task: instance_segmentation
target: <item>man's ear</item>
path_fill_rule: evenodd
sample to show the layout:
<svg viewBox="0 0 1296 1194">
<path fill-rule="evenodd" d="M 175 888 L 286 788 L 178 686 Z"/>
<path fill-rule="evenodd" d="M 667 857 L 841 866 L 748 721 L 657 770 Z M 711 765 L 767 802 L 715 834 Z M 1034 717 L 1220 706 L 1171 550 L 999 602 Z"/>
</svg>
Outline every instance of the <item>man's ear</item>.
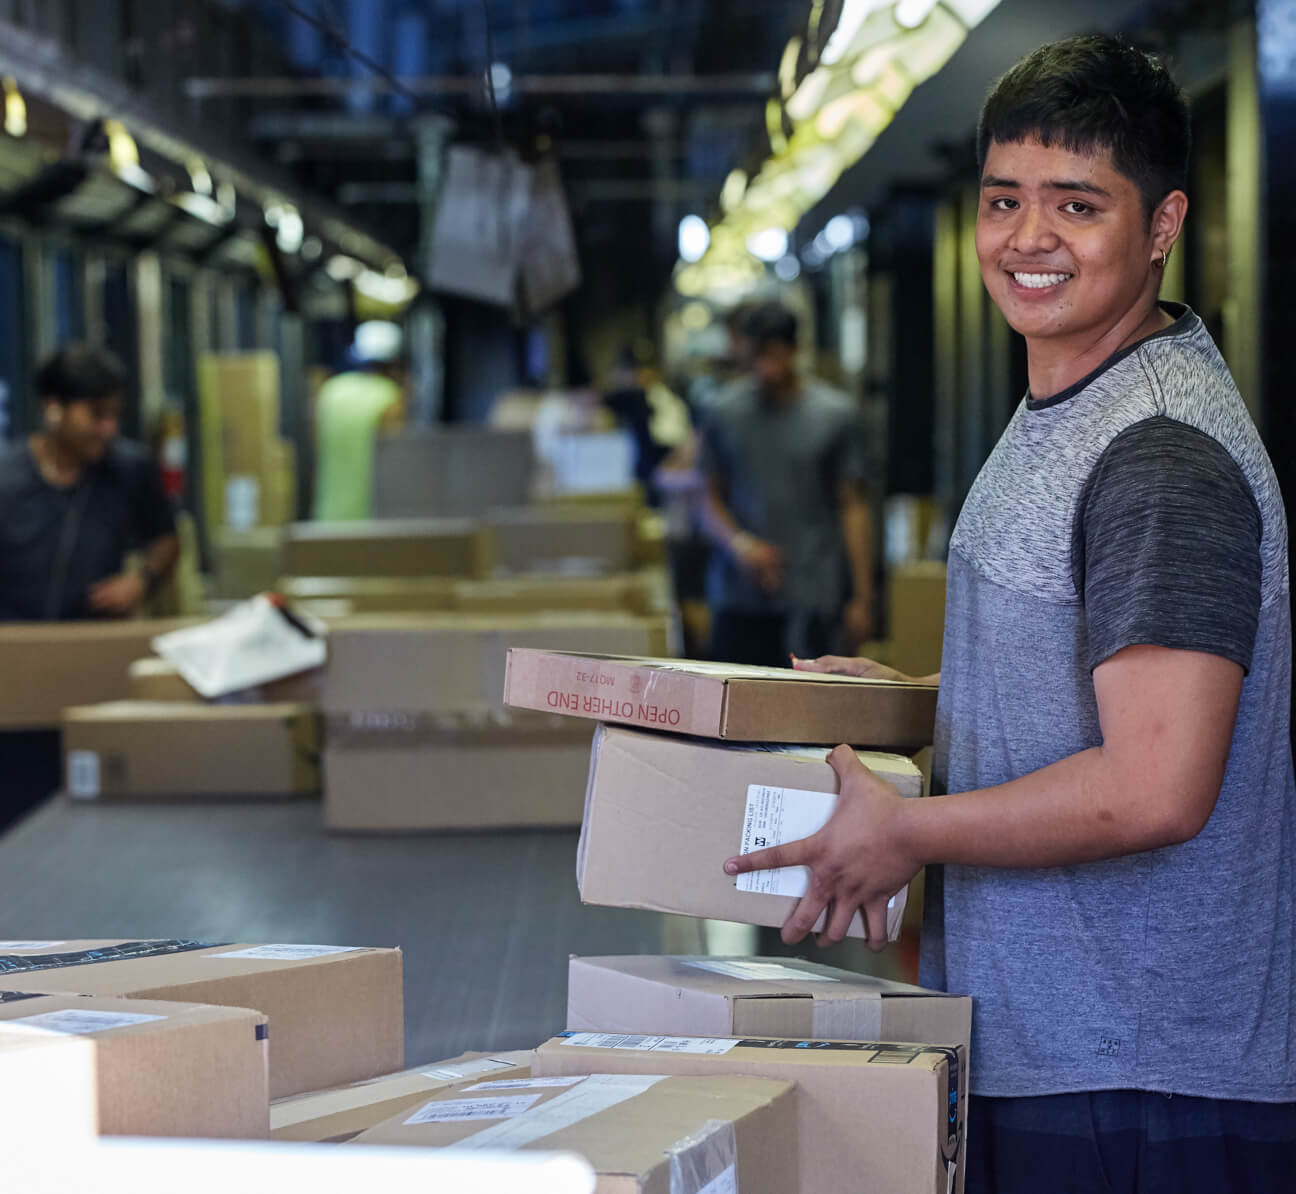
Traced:
<svg viewBox="0 0 1296 1194">
<path fill-rule="evenodd" d="M 1153 247 L 1154 255 L 1159 256 L 1163 252 L 1168 256 L 1181 235 L 1188 209 L 1189 201 L 1183 190 L 1175 190 L 1164 198 L 1153 213 L 1152 224 Z"/>
</svg>

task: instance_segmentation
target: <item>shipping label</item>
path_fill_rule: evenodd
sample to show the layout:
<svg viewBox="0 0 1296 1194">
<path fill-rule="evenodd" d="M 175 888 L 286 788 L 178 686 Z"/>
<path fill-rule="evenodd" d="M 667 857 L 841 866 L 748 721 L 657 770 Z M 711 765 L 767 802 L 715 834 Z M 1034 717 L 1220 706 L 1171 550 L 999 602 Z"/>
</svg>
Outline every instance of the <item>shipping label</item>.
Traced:
<svg viewBox="0 0 1296 1194">
<path fill-rule="evenodd" d="M 83 1036 L 165 1019 L 159 1015 L 119 1012 L 111 1012 L 89 1009 L 67 1009 L 20 1018 L 10 1022 L 61 1035 Z"/>
<path fill-rule="evenodd" d="M 437 1123 L 460 1122 L 489 1119 L 507 1119 L 527 1111 L 542 1096 L 536 1095 L 515 1095 L 492 1099 L 455 1099 L 429 1102 L 403 1123 L 408 1126 Z"/>
<path fill-rule="evenodd" d="M 219 958 L 267 960 L 302 960 L 342 953 L 358 951 L 366 947 L 344 947 L 340 946 L 275 944 L 258 946 L 238 951 L 207 955 L 212 958 Z"/>
<path fill-rule="evenodd" d="M 489 1058 L 482 1058 L 458 1063 L 453 1066 L 444 1066 L 423 1072 L 424 1076 L 440 1080 L 453 1081 L 502 1069 L 510 1069 L 515 1067 L 515 1063 Z"/>
<path fill-rule="evenodd" d="M 599 1033 L 569 1033 L 560 1035 L 565 1044 L 578 1047 L 624 1050 L 718 1055 L 727 1053 L 738 1043 L 734 1039 L 716 1038 L 634 1035 Z"/>
<path fill-rule="evenodd" d="M 506 1080 L 499 1080 L 480 1083 L 464 1088 L 466 1093 L 482 1091 L 514 1090 L 569 1087 L 584 1080 L 583 1075 L 574 1077 L 559 1077 L 525 1078 Z"/>
</svg>

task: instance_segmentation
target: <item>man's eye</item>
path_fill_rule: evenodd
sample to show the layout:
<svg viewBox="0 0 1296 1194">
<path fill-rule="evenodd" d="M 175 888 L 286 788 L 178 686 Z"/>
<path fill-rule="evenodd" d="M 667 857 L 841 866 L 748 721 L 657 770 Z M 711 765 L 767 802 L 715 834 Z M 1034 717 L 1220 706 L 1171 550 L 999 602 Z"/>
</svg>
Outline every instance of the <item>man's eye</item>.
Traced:
<svg viewBox="0 0 1296 1194">
<path fill-rule="evenodd" d="M 1064 205 L 1064 210 L 1067 214 L 1078 215 L 1082 215 L 1090 213 L 1093 209 L 1088 204 L 1081 201 L 1070 201 Z"/>
<path fill-rule="evenodd" d="M 998 197 L 990 201 L 990 205 L 992 209 L 1002 211 L 1014 210 L 1018 205 L 1016 200 L 1009 197 Z"/>
</svg>

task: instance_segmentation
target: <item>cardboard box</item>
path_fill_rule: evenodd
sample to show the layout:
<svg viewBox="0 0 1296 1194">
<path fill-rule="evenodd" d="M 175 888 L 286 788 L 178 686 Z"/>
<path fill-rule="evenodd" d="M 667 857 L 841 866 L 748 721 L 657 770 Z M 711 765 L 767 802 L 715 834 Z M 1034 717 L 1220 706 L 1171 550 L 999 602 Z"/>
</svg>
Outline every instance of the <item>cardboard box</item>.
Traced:
<svg viewBox="0 0 1296 1194">
<path fill-rule="evenodd" d="M 461 519 L 421 520 L 362 521 L 351 523 L 298 522 L 286 529 L 283 570 L 286 575 L 308 577 L 476 577 L 488 574 L 488 543 L 476 522 Z"/>
<path fill-rule="evenodd" d="M 129 664 L 151 653 L 151 640 L 158 635 L 191 624 L 191 620 L 152 620 L 17 624 L 0 624 L 0 673 L 11 681 L 0 686 L 0 729 L 59 729 L 64 710 L 71 706 L 121 700 L 130 697 Z"/>
<path fill-rule="evenodd" d="M 910 675 L 926 675 L 940 671 L 945 615 L 946 565 L 938 562 L 914 562 L 895 567 L 890 572 L 887 584 L 891 654 L 895 667 Z"/>
<path fill-rule="evenodd" d="M 839 784 L 822 748 L 771 750 L 727 745 L 603 725 L 596 731 L 576 871 L 584 903 L 635 908 L 780 928 L 805 892 L 805 872 L 801 867 L 759 872 L 735 879 L 723 874 L 722 863 L 730 856 L 808 836 L 824 824 L 834 801 L 814 794 L 835 794 Z M 922 774 L 910 759 L 894 755 L 860 754 L 863 762 L 907 796 L 922 795 Z M 888 925 L 890 940 L 897 939 L 904 910 L 903 892 L 893 900 Z M 850 927 L 851 936 L 866 936 L 858 911 Z"/>
<path fill-rule="evenodd" d="M 134 701 L 68 708 L 63 721 L 65 784 L 68 794 L 81 800 L 148 797 L 199 798 L 289 797 L 316 794 L 320 787 L 318 718 L 310 706 L 299 704 L 212 704 Z"/>
<path fill-rule="evenodd" d="M 439 1092 L 487 1081 L 525 1078 L 530 1076 L 530 1052 L 490 1054 L 468 1053 L 447 1061 L 431 1063 L 398 1073 L 347 1085 L 276 1100 L 270 1107 L 270 1133 L 274 1140 L 305 1142 L 342 1142 L 418 1106 Z"/>
<path fill-rule="evenodd" d="M 119 998 L 0 994 L 0 1039 L 15 1028 L 86 1038 L 92 1042 L 96 1058 L 99 1124 L 102 1134 L 171 1137 L 265 1138 L 268 1134 L 267 1021 L 263 1014 L 249 1009 Z"/>
<path fill-rule="evenodd" d="M 812 674 L 784 669 L 531 649 L 520 643 L 509 653 L 504 702 L 515 707 L 577 716 L 711 738 L 751 742 L 840 743 L 909 752 L 931 743 L 938 689 L 933 686 Z"/>
<path fill-rule="evenodd" d="M 540 1077 L 594 1074 L 741 1075 L 795 1082 L 801 1179 L 782 1188 L 824 1194 L 859 1194 L 864 1191 L 892 1194 L 953 1194 L 963 1188 L 968 1056 L 964 1048 L 915 1044 L 783 1040 L 768 1038 L 698 1038 L 565 1034 L 542 1045 L 534 1054 L 532 1072 Z"/>
<path fill-rule="evenodd" d="M 128 699 L 133 701 L 195 703 L 205 703 L 203 698 L 183 678 L 176 667 L 168 661 L 157 657 L 149 657 L 131 662 L 128 672 L 130 690 Z"/>
<path fill-rule="evenodd" d="M 439 728 L 426 721 L 413 720 L 389 729 L 354 730 L 344 721 L 330 729 L 325 756 L 325 824 L 329 829 L 344 831 L 435 831 L 499 828 L 574 828 L 581 825 L 592 728 L 589 724 L 561 722 L 556 726 L 516 726 L 488 725 Z"/>
<path fill-rule="evenodd" d="M 256 1009 L 270 1021 L 270 1097 L 277 1098 L 395 1072 L 403 1067 L 402 959 L 400 950 L 336 946 L 217 944 L 180 940 L 116 940 L 56 941 L 45 951 L 0 954 L 0 985 L 9 990 L 189 1002 Z"/>
<path fill-rule="evenodd" d="M 875 1041 L 914 1041 L 970 1047 L 972 1000 L 968 997 L 950 995 L 799 959 L 637 955 L 570 959 L 567 1028 L 574 1031 L 641 1032 L 686 1036 L 750 1036 Z"/>
<path fill-rule="evenodd" d="M 223 599 L 243 600 L 274 589 L 282 572 L 284 551 L 283 532 L 277 525 L 243 530 L 219 528 L 213 533 L 213 549 L 217 595 Z"/>
<path fill-rule="evenodd" d="M 353 614 L 399 612 L 440 612 L 452 610 L 458 606 L 458 580 L 445 577 L 289 577 L 280 580 L 276 586 L 278 591 L 294 603 L 330 601 L 346 602 Z"/>
<path fill-rule="evenodd" d="M 378 438 L 374 475 L 374 512 L 379 518 L 410 518 L 479 516 L 496 507 L 513 507 L 527 504 L 532 494 L 536 461 L 530 431 L 503 431 L 475 425 L 458 425 L 427 429 L 414 429 Z"/>
<path fill-rule="evenodd" d="M 787 1081 L 717 1074 L 696 1077 L 595 1075 L 565 1086 L 555 1078 L 472 1085 L 438 1095 L 411 1114 L 403 1113 L 356 1138 L 355 1144 L 575 1152 L 586 1159 L 599 1176 L 597 1194 L 735 1189 L 747 1194 L 787 1194 L 797 1190 L 798 1146 L 794 1089 Z"/>
<path fill-rule="evenodd" d="M 225 475 L 262 475 L 268 445 L 279 438 L 280 370 L 278 356 L 269 350 L 237 353 L 200 353 L 198 361 L 198 391 L 201 406 L 212 404 L 218 409 L 221 432 L 221 457 Z"/>
<path fill-rule="evenodd" d="M 261 522 L 267 527 L 282 527 L 297 521 L 298 491 L 298 470 L 296 446 L 292 441 L 276 436 L 267 446 L 261 501 Z"/>
<path fill-rule="evenodd" d="M 94 1045 L 85 1038 L 53 1035 L 20 1025 L 12 1026 L 0 1019 L 0 1118 L 6 1138 L 40 1146 L 55 1144 L 60 1148 L 82 1146 L 94 1139 L 98 1131 L 98 1100 Z M 11 994 L 0 990 L 0 1008 Z"/>
<path fill-rule="evenodd" d="M 659 572 L 645 571 L 586 578 L 547 575 L 514 577 L 500 580 L 458 582 L 454 593 L 456 608 L 474 614 L 559 611 L 621 611 L 648 615 L 668 612 L 669 604 L 669 579 Z"/>
<path fill-rule="evenodd" d="M 330 626 L 328 665 L 317 674 L 294 682 L 288 689 L 300 699 L 310 691 L 327 715 L 400 711 L 419 714 L 502 713 L 508 648 L 518 645 L 559 648 L 620 649 L 635 643 L 645 650 L 665 648 L 670 626 L 664 617 L 642 618 L 627 614 L 554 613 L 484 617 L 451 614 L 363 615 Z M 278 685 L 266 689 L 278 696 L 285 690 Z"/>
<path fill-rule="evenodd" d="M 568 508 L 549 506 L 494 512 L 486 519 L 489 558 L 494 576 L 507 576 L 520 573 L 543 572 L 587 576 L 626 572 L 635 563 L 636 519 L 622 508 L 593 506 Z"/>
</svg>

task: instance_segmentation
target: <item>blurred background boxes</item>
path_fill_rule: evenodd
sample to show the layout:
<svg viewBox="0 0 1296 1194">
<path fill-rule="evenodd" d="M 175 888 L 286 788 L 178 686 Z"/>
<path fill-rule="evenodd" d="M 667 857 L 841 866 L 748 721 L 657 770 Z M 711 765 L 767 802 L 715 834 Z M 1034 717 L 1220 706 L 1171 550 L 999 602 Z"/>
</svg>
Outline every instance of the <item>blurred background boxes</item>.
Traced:
<svg viewBox="0 0 1296 1194">
<path fill-rule="evenodd" d="M 489 573 L 488 543 L 477 522 L 467 519 L 409 519 L 347 523 L 296 523 L 287 529 L 284 546 L 283 573 L 300 577 L 482 577 Z"/>
<path fill-rule="evenodd" d="M 213 536 L 214 594 L 222 599 L 243 600 L 274 589 L 283 571 L 284 549 L 284 531 L 279 525 L 238 530 L 225 527 L 217 529 Z"/>
<path fill-rule="evenodd" d="M 896 566 L 890 571 L 887 587 L 889 618 L 888 663 L 906 674 L 914 676 L 928 675 L 940 671 L 945 616 L 946 564 L 932 561 L 919 561 Z"/>
<path fill-rule="evenodd" d="M 480 516 L 497 507 L 522 507 L 531 500 L 535 481 L 536 462 L 530 431 L 502 431 L 474 425 L 449 425 L 432 429 L 411 429 L 395 435 L 380 436 L 377 444 L 374 478 L 374 513 L 377 518 L 431 518 Z"/>
</svg>

